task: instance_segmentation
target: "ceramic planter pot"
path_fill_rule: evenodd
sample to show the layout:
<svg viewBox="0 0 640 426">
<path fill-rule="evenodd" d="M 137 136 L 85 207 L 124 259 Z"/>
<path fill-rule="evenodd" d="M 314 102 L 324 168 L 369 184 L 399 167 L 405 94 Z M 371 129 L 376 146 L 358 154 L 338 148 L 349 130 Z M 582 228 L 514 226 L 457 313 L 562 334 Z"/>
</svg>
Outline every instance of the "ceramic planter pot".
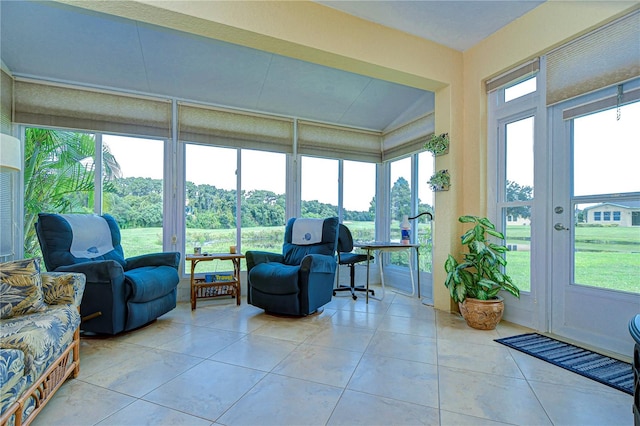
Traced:
<svg viewBox="0 0 640 426">
<path fill-rule="evenodd" d="M 501 320 L 504 310 L 504 302 L 502 297 L 499 296 L 495 299 L 487 300 L 483 300 L 468 298 L 459 304 L 460 311 L 468 326 L 476 329 L 485 330 L 493 330 Z"/>
</svg>

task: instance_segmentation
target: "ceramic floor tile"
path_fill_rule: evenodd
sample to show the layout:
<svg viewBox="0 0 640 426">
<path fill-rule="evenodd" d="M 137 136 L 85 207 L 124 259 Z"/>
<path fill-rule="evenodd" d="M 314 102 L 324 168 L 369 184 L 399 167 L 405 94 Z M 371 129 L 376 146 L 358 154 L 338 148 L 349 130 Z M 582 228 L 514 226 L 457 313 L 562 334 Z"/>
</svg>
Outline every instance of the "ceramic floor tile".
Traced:
<svg viewBox="0 0 640 426">
<path fill-rule="evenodd" d="M 357 300 L 344 305 L 340 310 L 346 310 L 350 311 L 377 314 L 385 314 L 389 307 L 390 303 L 384 301 L 381 301 L 370 298 L 369 303 L 367 304 L 364 296 L 359 296 Z"/>
<path fill-rule="evenodd" d="M 304 319 L 298 318 L 288 318 L 284 319 L 280 318 L 276 318 L 276 319 L 269 321 L 257 329 L 253 331 L 253 334 L 300 343 L 304 341 L 311 336 L 321 331 L 321 327 L 302 321 Z"/>
<path fill-rule="evenodd" d="M 435 309 L 421 304 L 398 303 L 392 303 L 386 313 L 388 315 L 412 318 L 417 320 L 432 321 L 435 319 Z"/>
<path fill-rule="evenodd" d="M 347 389 L 431 407 L 438 408 L 438 371 L 435 365 L 374 355 L 365 354 L 360 362 L 349 383 Z"/>
<path fill-rule="evenodd" d="M 167 320 L 159 319 L 139 329 L 134 330 L 115 337 L 114 340 L 127 343 L 156 348 L 189 332 L 191 327 L 187 324 Z"/>
<path fill-rule="evenodd" d="M 214 421 L 228 409 L 250 389 L 264 377 L 265 373 L 260 371 L 213 361 L 206 360 L 144 396 L 144 400 L 209 420 Z"/>
<path fill-rule="evenodd" d="M 444 313 L 444 315 L 436 314 L 436 330 L 438 339 L 449 340 L 457 342 L 467 342 L 498 346 L 501 345 L 493 340 L 500 337 L 496 330 L 477 330 L 467 326 L 465 321 L 458 315 Z"/>
<path fill-rule="evenodd" d="M 512 424 L 499 422 L 481 418 L 464 415 L 462 414 L 449 412 L 445 410 L 440 410 L 440 419 L 441 425 L 452 426 L 507 426 Z"/>
<path fill-rule="evenodd" d="M 355 351 L 364 352 L 372 338 L 374 331 L 368 329 L 352 327 L 334 326 L 327 327 L 318 333 L 308 338 L 305 343 L 326 347 Z"/>
<path fill-rule="evenodd" d="M 223 330 L 246 333 L 250 333 L 264 325 L 272 321 L 272 319 L 262 311 L 260 313 L 253 310 L 246 310 L 242 309 L 235 312 L 225 312 L 217 315 L 215 318 L 208 321 L 204 321 L 200 323 L 203 326 Z"/>
<path fill-rule="evenodd" d="M 384 317 L 382 314 L 378 314 L 354 311 L 352 310 L 338 310 L 335 315 L 331 319 L 333 324 L 337 326 L 343 326 L 363 328 L 371 329 L 375 330 L 381 323 Z"/>
<path fill-rule="evenodd" d="M 202 301 L 194 312 L 185 301 L 150 325 L 123 335 L 81 339 L 80 378 L 66 382 L 36 419 L 33 425 L 62 425 L 213 424 L 222 426 L 245 425 L 318 425 L 335 424 L 524 425 L 631 424 L 631 396 L 494 342 L 495 338 L 525 333 L 531 330 L 504 321 L 493 331 L 473 330 L 458 314 L 432 310 L 417 300 L 388 291 L 383 301 L 336 297 L 316 314 L 298 319 L 265 314 L 263 310 L 244 303 L 239 307 L 227 300 Z"/>
<path fill-rule="evenodd" d="M 130 357 L 127 361 L 96 373 L 84 379 L 90 383 L 132 396 L 140 397 L 199 363 L 204 361 L 202 359 L 178 353 L 141 347 L 137 354 L 130 353 Z"/>
<path fill-rule="evenodd" d="M 64 383 L 31 424 L 35 426 L 50 426 L 59 425 L 63 426 L 76 425 L 94 425 L 121 409 L 136 401 L 134 398 L 97 386 L 86 383 L 78 379 L 74 379 Z"/>
<path fill-rule="evenodd" d="M 347 384 L 360 360 L 363 353 L 332 348 L 328 348 L 306 344 L 300 346 L 292 352 L 279 364 L 272 371 L 273 373 L 329 385 L 343 387 Z"/>
<path fill-rule="evenodd" d="M 285 426 L 324 425 L 330 417 L 342 393 L 342 388 L 330 386 L 288 377 L 270 374 L 261 381 L 224 414 L 218 419 L 219 423 L 230 426 L 238 425 Z"/>
<path fill-rule="evenodd" d="M 381 331 L 377 331 L 370 343 L 366 351 L 368 353 L 407 360 L 433 364 L 437 364 L 437 347 L 436 340 L 431 338 L 419 336 Z"/>
<path fill-rule="evenodd" d="M 354 391 L 346 390 L 342 396 L 327 425 L 440 425 L 438 409 L 424 406 Z"/>
<path fill-rule="evenodd" d="M 595 391 L 584 392 L 584 389 L 532 381 L 531 386 L 551 419 L 554 425 L 570 425 L 583 426 L 592 425 L 596 426 L 605 425 L 633 425 L 633 414 L 631 410 L 633 403 L 632 396 L 619 391 L 614 395 L 607 393 Z"/>
<path fill-rule="evenodd" d="M 251 334 L 230 345 L 213 355 L 210 359 L 231 364 L 255 369 L 265 371 L 270 371 L 296 348 L 298 344 L 290 341 L 255 335 Z"/>
<path fill-rule="evenodd" d="M 440 396 L 440 408 L 444 410 L 490 420 L 521 425 L 550 425 L 551 423 L 543 408 L 527 382 L 521 379 L 475 372 L 467 370 L 459 370 L 441 366 L 439 370 Z"/>
<path fill-rule="evenodd" d="M 177 352 L 197 357 L 207 358 L 229 345 L 241 339 L 246 334 L 229 331 L 212 329 L 204 327 L 191 326 L 191 331 L 159 347 L 159 349 Z"/>
<path fill-rule="evenodd" d="M 426 320 L 422 318 L 406 317 L 386 314 L 378 327 L 378 331 L 384 331 L 415 335 L 432 338 L 436 338 L 436 328 L 435 323 L 431 320 Z"/>
<path fill-rule="evenodd" d="M 505 376 L 523 379 L 524 378 L 518 366 L 514 360 L 509 349 L 505 347 L 496 347 L 465 342 L 464 344 L 447 340 L 438 340 L 438 365 L 449 367 Z"/>
<path fill-rule="evenodd" d="M 139 356 L 144 353 L 147 349 L 139 346 L 126 343 L 122 343 L 110 338 L 103 339 L 89 338 L 81 338 L 80 343 L 80 374 L 79 378 L 83 379 L 103 370 L 113 368 L 126 362 L 132 357 Z"/>
<path fill-rule="evenodd" d="M 98 426 L 130 425 L 143 426 L 160 426 L 164 425 L 169 426 L 177 425 L 192 426 L 209 426 L 213 422 L 174 410 L 155 404 L 141 400 L 137 401 L 103 420 Z"/>
</svg>

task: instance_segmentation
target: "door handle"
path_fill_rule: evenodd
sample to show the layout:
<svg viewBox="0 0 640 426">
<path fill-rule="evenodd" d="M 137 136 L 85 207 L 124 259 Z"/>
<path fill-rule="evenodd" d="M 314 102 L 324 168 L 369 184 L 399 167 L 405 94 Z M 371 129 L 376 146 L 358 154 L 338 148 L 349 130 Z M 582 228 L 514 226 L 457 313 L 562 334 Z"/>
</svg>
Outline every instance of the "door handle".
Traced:
<svg viewBox="0 0 640 426">
<path fill-rule="evenodd" d="M 566 230 L 568 231 L 569 229 L 560 223 L 556 223 L 554 226 L 554 229 L 559 231 Z"/>
</svg>

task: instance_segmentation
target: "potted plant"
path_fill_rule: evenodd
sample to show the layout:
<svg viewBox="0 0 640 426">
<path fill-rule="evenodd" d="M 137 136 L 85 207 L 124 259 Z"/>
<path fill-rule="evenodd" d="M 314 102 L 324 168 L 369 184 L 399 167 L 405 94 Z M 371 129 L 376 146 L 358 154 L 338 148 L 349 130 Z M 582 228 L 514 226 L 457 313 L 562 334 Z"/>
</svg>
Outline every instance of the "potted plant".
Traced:
<svg viewBox="0 0 640 426">
<path fill-rule="evenodd" d="M 449 144 L 449 138 L 448 133 L 444 133 L 439 135 L 432 134 L 429 140 L 424 143 L 424 149 L 430 152 L 436 156 L 445 154 L 448 152 Z"/>
<path fill-rule="evenodd" d="M 504 241 L 504 235 L 496 230 L 494 225 L 491 221 L 484 217 L 464 215 L 457 220 L 462 223 L 474 223 L 473 227 L 465 232 L 461 237 L 461 244 L 467 248 L 468 252 L 463 255 L 463 259 L 460 263 L 450 253 L 445 263 L 445 270 L 447 274 L 445 285 L 449 290 L 452 298 L 459 305 L 461 313 L 469 326 L 474 328 L 488 330 L 494 329 L 501 319 L 504 309 L 503 298 L 498 294 L 502 291 L 506 291 L 519 299 L 520 295 L 518 287 L 513 284 L 512 280 L 503 270 L 508 263 L 502 255 L 509 250 L 505 245 L 493 243 L 489 241 L 492 236 Z"/>
<path fill-rule="evenodd" d="M 447 191 L 450 186 L 450 176 L 447 169 L 436 172 L 429 180 L 428 183 L 433 191 Z"/>
</svg>

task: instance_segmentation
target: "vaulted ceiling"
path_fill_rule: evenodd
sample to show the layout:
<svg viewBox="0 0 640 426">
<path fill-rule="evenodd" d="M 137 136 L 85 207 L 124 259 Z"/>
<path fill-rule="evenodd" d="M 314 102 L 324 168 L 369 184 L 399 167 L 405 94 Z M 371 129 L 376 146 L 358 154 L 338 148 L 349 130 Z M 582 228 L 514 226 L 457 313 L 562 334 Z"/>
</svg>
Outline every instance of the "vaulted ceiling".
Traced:
<svg viewBox="0 0 640 426">
<path fill-rule="evenodd" d="M 0 1 L 0 53 L 3 64 L 16 76 L 162 96 L 211 104 L 381 131 L 411 120 L 433 110 L 435 97 L 431 92 L 225 42 L 53 2 L 20 1 Z M 466 49 L 541 3 L 535 1 L 318 1 L 324 5 L 461 50 Z"/>
</svg>

